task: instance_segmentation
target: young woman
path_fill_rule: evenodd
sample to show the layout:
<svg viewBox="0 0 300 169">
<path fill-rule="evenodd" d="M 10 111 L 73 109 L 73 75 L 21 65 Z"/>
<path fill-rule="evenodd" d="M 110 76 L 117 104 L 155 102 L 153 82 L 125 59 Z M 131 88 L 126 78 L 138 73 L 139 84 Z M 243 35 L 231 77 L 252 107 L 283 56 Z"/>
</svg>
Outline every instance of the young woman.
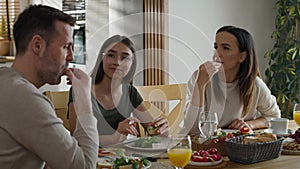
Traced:
<svg viewBox="0 0 300 169">
<path fill-rule="evenodd" d="M 125 139 L 128 134 L 137 136 L 138 132 L 135 125 L 140 122 L 146 128 L 151 125 L 159 128 L 157 132 L 161 135 L 168 135 L 169 126 L 167 121 L 165 118 L 159 117 L 154 119 L 144 105 L 142 98 L 134 86 L 130 84 L 134 75 L 136 67 L 136 59 L 135 50 L 132 41 L 126 37 L 118 35 L 115 35 L 105 41 L 100 50 L 95 67 L 92 72 L 92 101 L 94 114 L 98 121 L 97 126 L 98 126 L 99 140 L 101 145 L 117 143 Z M 73 104 L 72 89 L 70 90 L 69 105 L 69 115 L 71 132 L 75 130 L 76 116 L 75 110 Z M 133 112 L 134 116 L 130 116 Z"/>
<path fill-rule="evenodd" d="M 267 127 L 271 118 L 280 117 L 281 113 L 274 96 L 272 96 L 270 91 L 266 85 L 260 77 L 257 58 L 255 50 L 253 38 L 246 30 L 232 26 L 224 26 L 217 31 L 214 46 L 216 52 L 212 61 L 208 61 L 200 65 L 197 71 L 194 72 L 188 83 L 188 98 L 186 110 L 185 125 L 186 132 L 194 133 L 198 131 L 198 112 L 205 110 L 209 110 L 217 113 L 219 121 L 218 127 L 235 129 L 239 129 L 246 127 L 253 129 L 263 128 Z"/>
</svg>

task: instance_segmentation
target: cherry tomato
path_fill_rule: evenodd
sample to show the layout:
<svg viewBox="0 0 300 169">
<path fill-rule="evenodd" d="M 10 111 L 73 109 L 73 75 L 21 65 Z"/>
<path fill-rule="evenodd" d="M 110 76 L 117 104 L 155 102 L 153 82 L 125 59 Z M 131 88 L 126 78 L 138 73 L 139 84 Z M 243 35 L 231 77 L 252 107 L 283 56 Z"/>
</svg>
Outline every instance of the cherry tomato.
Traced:
<svg viewBox="0 0 300 169">
<path fill-rule="evenodd" d="M 219 139 L 217 138 L 215 138 L 211 140 L 211 143 L 218 143 L 219 141 Z"/>
<path fill-rule="evenodd" d="M 222 142 L 225 142 L 227 138 L 225 137 L 227 136 L 222 136 L 221 139 Z"/>
<path fill-rule="evenodd" d="M 242 134 L 246 134 L 249 133 L 250 129 L 251 128 L 245 127 L 244 127 L 240 129 L 240 131 Z"/>
<path fill-rule="evenodd" d="M 230 138 L 233 138 L 234 137 L 233 133 L 229 132 L 228 132 L 227 136 Z"/>
</svg>

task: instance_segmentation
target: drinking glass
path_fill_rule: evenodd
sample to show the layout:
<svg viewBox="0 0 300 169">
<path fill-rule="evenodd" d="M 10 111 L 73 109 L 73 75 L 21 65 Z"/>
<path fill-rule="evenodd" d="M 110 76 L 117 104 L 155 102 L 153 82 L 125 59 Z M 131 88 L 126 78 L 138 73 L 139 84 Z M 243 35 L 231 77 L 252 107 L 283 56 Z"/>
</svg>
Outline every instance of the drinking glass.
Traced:
<svg viewBox="0 0 300 169">
<path fill-rule="evenodd" d="M 201 137 L 210 138 L 214 133 L 217 129 L 218 121 L 217 113 L 216 112 L 208 111 L 201 111 L 199 114 L 199 121 L 198 128 L 199 126 L 200 135 Z"/>
<path fill-rule="evenodd" d="M 175 136 L 171 136 L 170 139 L 168 146 L 168 153 L 167 151 L 168 157 L 169 159 L 176 169 L 182 169 L 186 166 L 189 161 L 191 157 L 192 152 L 191 145 L 191 141 L 190 136 L 186 135 L 179 135 Z"/>
<path fill-rule="evenodd" d="M 300 104 L 298 103 L 296 103 L 294 107 L 293 113 L 293 117 L 298 126 L 300 126 Z"/>
</svg>

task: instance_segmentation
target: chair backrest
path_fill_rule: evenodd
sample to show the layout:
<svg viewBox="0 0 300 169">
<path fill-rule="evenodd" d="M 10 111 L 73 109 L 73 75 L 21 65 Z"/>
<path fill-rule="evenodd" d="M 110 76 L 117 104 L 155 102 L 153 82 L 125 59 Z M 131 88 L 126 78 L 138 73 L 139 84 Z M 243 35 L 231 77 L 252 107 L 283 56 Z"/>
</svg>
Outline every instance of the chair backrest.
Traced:
<svg viewBox="0 0 300 169">
<path fill-rule="evenodd" d="M 65 126 L 69 131 L 69 121 L 67 118 L 68 105 L 67 107 L 69 96 L 69 91 L 45 91 L 44 93 L 52 102 L 55 108 L 56 113 L 58 117 L 62 119 L 64 127 Z"/>
<path fill-rule="evenodd" d="M 187 84 L 171 84 L 170 85 L 166 85 L 144 86 L 136 86 L 137 89 L 143 98 L 147 108 L 152 115 L 156 116 L 161 114 L 165 116 L 167 119 L 169 123 L 170 127 L 170 134 L 175 134 L 179 132 L 180 130 L 179 124 L 183 121 L 184 117 L 184 109 L 186 100 L 187 90 Z M 144 131 L 140 128 L 140 133 L 141 137 L 142 136 L 147 134 L 142 132 L 141 131 Z"/>
</svg>

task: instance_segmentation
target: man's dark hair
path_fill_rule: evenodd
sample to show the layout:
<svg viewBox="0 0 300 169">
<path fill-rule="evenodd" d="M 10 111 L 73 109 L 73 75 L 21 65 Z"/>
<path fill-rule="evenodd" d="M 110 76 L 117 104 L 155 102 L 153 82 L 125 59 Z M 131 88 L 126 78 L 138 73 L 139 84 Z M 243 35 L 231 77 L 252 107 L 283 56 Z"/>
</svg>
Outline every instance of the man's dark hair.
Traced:
<svg viewBox="0 0 300 169">
<path fill-rule="evenodd" d="M 71 16 L 57 9 L 48 6 L 40 5 L 31 5 L 27 8 L 19 15 L 17 20 L 14 25 L 13 30 L 14 38 L 16 46 L 16 50 L 17 54 L 23 54 L 26 50 L 28 44 L 32 37 L 37 34 L 41 36 L 48 43 L 50 42 L 52 37 L 55 37 L 56 33 L 55 25 L 55 21 L 61 21 L 69 24 L 74 27 L 75 23 L 75 19 Z"/>
</svg>

